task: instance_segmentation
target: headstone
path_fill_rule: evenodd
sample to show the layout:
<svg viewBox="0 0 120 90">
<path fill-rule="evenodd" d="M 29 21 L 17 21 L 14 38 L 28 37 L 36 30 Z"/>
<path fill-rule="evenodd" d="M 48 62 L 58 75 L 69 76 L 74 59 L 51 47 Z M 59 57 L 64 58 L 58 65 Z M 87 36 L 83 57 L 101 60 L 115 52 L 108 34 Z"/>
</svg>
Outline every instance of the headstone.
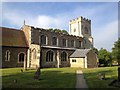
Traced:
<svg viewBox="0 0 120 90">
<path fill-rule="evenodd" d="M 23 72 L 23 69 L 21 69 L 21 72 Z"/>
<path fill-rule="evenodd" d="M 40 66 L 35 73 L 34 78 L 35 80 L 39 80 L 41 72 L 40 71 Z"/>
<path fill-rule="evenodd" d="M 14 83 L 17 83 L 17 80 L 13 80 Z"/>
<path fill-rule="evenodd" d="M 105 80 L 105 73 L 99 73 L 98 76 L 99 79 L 101 80 Z"/>
<path fill-rule="evenodd" d="M 118 67 L 118 80 L 120 83 L 120 67 Z"/>
</svg>

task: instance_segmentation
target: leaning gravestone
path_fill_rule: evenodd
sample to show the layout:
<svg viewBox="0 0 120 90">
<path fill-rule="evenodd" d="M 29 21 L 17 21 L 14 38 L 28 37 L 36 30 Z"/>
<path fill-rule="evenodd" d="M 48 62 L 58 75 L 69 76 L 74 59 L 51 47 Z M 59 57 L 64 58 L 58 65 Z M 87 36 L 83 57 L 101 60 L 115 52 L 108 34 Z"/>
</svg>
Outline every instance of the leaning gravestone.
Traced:
<svg viewBox="0 0 120 90">
<path fill-rule="evenodd" d="M 39 80 L 41 72 L 40 71 L 40 66 L 35 73 L 34 78 L 35 80 Z"/>
<path fill-rule="evenodd" d="M 118 80 L 120 83 L 120 67 L 118 67 Z"/>
</svg>

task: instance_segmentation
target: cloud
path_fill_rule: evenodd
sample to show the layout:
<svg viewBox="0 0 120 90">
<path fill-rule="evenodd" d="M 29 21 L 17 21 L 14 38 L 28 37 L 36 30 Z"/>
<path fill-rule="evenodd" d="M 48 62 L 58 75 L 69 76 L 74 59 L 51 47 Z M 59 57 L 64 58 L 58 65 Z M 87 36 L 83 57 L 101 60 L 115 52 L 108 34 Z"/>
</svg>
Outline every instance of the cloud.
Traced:
<svg viewBox="0 0 120 90">
<path fill-rule="evenodd" d="M 116 20 L 117 21 L 113 21 L 109 23 L 108 22 L 105 26 L 104 24 L 104 27 L 94 28 L 97 30 L 94 30 L 98 32 L 93 32 L 94 41 L 95 45 L 98 49 L 102 48 L 106 48 L 107 50 L 111 51 L 111 47 L 112 48 L 114 43 L 117 39 L 118 35 L 118 21 Z"/>
<path fill-rule="evenodd" d="M 99 22 L 101 21 L 105 18 L 107 18 L 102 15 L 104 14 L 106 10 L 110 10 L 112 5 L 106 4 L 99 5 L 95 7 L 92 7 L 92 6 L 89 8 L 84 6 L 84 10 L 82 5 L 75 8 L 73 9 L 75 10 L 69 11 L 69 10 L 65 12 L 60 13 L 56 13 L 54 16 L 50 15 L 42 14 L 44 15 L 39 14 L 34 16 L 35 15 L 31 15 L 31 13 L 28 13 L 23 10 L 22 12 L 19 12 L 19 10 L 15 11 L 15 9 L 13 10 L 10 8 L 9 7 L 4 10 L 3 13 L 3 22 L 8 21 L 6 22 L 12 25 L 16 25 L 14 26 L 21 27 L 23 25 L 24 19 L 26 22 L 26 24 L 37 27 L 44 28 L 55 28 L 64 29 L 68 31 L 68 23 L 70 19 L 75 19 L 77 17 L 81 16 L 92 19 L 93 25 L 92 29 L 92 33 L 94 40 L 95 46 L 100 49 L 102 47 L 108 49 L 106 50 L 110 50 L 112 47 L 114 43 L 117 38 L 118 27 L 117 24 L 117 19 L 116 21 L 112 21 L 105 23 L 107 22 Z M 107 15 L 108 17 L 110 16 L 108 15 Z M 105 25 L 102 25 L 103 24 Z"/>
<path fill-rule="evenodd" d="M 43 28 L 62 28 L 59 26 L 64 25 L 61 23 L 63 23 L 60 17 L 55 18 L 45 15 L 40 15 L 38 16 L 36 22 L 37 20 L 37 24 L 36 25 Z"/>
<path fill-rule="evenodd" d="M 16 27 L 20 27 L 24 24 L 23 23 L 25 19 L 27 25 L 29 25 L 42 28 L 57 28 L 64 29 L 64 25 L 62 24 L 64 24 L 62 20 L 64 20 L 60 17 L 58 17 L 54 18 L 56 17 L 52 17 L 45 15 L 39 15 L 36 17 L 34 17 L 26 15 L 26 13 L 20 14 L 19 14 L 15 12 L 11 12 L 13 11 L 9 10 L 5 12 L 3 12 L 3 19 L 2 17 L 3 20 L 2 21 L 6 20 L 8 22 L 13 25 L 18 26 Z"/>
<path fill-rule="evenodd" d="M 0 0 L 3 2 L 118 2 L 120 0 L 30 0 L 24 1 L 26 0 Z"/>
</svg>

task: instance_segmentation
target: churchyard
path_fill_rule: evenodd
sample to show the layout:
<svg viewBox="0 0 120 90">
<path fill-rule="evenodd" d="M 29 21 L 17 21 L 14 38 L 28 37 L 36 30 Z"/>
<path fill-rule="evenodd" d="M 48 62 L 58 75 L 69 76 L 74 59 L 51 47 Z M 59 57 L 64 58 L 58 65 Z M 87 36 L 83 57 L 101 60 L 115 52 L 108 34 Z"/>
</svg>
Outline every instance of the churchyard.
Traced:
<svg viewBox="0 0 120 90">
<path fill-rule="evenodd" d="M 34 77 L 36 70 L 30 70 L 21 72 L 21 68 L 5 68 L 7 69 L 2 69 L 2 87 L 5 88 L 66 88 L 64 87 L 69 88 L 74 88 L 75 84 L 75 79 L 76 79 L 75 75 L 76 68 L 49 68 L 41 69 L 41 73 L 40 78 L 39 80 L 35 80 Z"/>
<path fill-rule="evenodd" d="M 21 72 L 21 68 L 7 68 L 5 69 L 0 69 L 2 72 L 2 87 L 5 88 L 75 88 L 76 80 L 76 70 L 81 69 L 79 68 L 49 68 L 41 69 L 41 74 L 39 80 L 35 80 L 34 77 L 36 70 L 26 70 L 28 71 L 23 70 L 23 72 Z M 81 70 L 84 72 L 84 76 L 89 88 L 115 88 L 117 87 L 113 87 L 109 86 L 110 82 L 115 79 L 117 79 L 117 67 L 102 67 L 98 68 L 84 69 Z M 105 79 L 101 80 L 99 77 L 99 75 L 100 73 L 105 74 Z"/>
<path fill-rule="evenodd" d="M 117 75 L 118 73 L 117 69 L 118 71 L 118 67 L 116 66 L 113 67 L 102 67 L 96 68 L 92 69 L 94 68 L 88 69 L 83 69 L 85 79 L 87 83 L 89 88 L 117 88 L 115 87 L 109 86 L 110 83 L 114 80 L 118 78 L 117 76 L 119 75 Z M 105 75 L 104 78 L 105 79 L 101 79 L 99 75 L 101 75 L 99 74 Z"/>
</svg>

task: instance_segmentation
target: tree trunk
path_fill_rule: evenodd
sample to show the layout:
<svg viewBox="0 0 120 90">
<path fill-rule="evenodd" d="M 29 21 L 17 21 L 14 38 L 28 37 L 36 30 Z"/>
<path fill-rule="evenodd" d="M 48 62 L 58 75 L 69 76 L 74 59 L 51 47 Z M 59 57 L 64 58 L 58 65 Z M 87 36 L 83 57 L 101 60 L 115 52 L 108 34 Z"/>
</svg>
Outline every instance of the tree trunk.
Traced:
<svg viewBox="0 0 120 90">
<path fill-rule="evenodd" d="M 118 80 L 120 83 L 120 65 L 118 68 Z"/>
</svg>

